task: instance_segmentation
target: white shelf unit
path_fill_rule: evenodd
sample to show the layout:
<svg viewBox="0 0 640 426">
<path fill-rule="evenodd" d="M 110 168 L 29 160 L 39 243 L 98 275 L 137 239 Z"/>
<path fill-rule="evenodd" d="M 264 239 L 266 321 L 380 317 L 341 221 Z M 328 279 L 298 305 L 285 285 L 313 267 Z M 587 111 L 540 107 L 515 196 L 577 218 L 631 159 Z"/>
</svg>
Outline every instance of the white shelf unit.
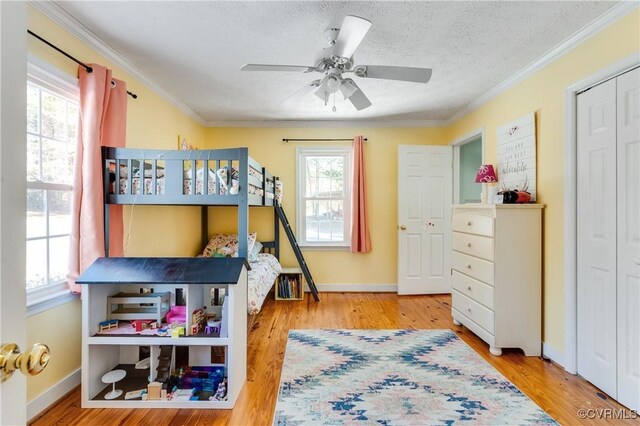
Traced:
<svg viewBox="0 0 640 426">
<path fill-rule="evenodd" d="M 246 312 L 248 279 L 246 267 L 242 267 L 237 283 L 228 285 L 214 284 L 137 284 L 107 283 L 83 284 L 82 315 L 82 408 L 186 408 L 209 409 L 232 409 L 246 380 L 246 323 L 247 319 Z M 128 365 L 135 364 L 139 347 L 150 347 L 150 370 L 151 379 L 155 378 L 159 349 L 161 345 L 179 346 L 189 346 L 189 366 L 220 366 L 211 362 L 211 347 L 224 347 L 225 358 L 224 364 L 227 381 L 227 401 L 172 401 L 108 400 L 95 398 L 108 386 L 100 381 L 104 374 L 123 364 Z M 218 337 L 188 336 L 178 338 L 154 336 L 130 335 L 96 335 L 98 323 L 107 319 L 107 298 L 121 292 L 128 293 L 135 292 L 139 287 L 153 288 L 156 293 L 171 292 L 171 304 L 175 303 L 175 288 L 182 288 L 185 296 L 187 309 L 187 331 L 191 325 L 191 312 L 204 306 L 209 306 L 211 288 L 224 289 L 227 300 L 227 335 Z"/>
</svg>

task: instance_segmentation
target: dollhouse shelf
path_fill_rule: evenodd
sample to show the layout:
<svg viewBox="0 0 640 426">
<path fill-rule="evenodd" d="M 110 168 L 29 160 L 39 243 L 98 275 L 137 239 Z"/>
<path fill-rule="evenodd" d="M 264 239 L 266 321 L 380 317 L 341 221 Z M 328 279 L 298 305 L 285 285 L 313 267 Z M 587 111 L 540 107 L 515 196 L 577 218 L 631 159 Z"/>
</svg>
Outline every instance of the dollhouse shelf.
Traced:
<svg viewBox="0 0 640 426">
<path fill-rule="evenodd" d="M 246 380 L 247 278 L 248 263 L 242 258 L 98 258 L 76 281 L 83 286 L 82 311 L 82 408 L 193 408 L 232 409 Z M 158 378 L 158 367 L 162 361 L 160 348 L 173 347 L 170 369 L 174 371 L 183 366 L 200 367 L 223 365 L 227 379 L 227 400 L 223 401 L 143 401 L 139 399 L 124 400 L 124 396 L 108 401 L 104 397 L 106 387 L 100 378 L 107 372 L 126 366 L 132 367 L 141 360 L 141 350 L 149 353 L 150 368 L 140 378 L 130 373 L 116 385 L 122 389 L 143 389 L 148 381 Z M 178 300 L 178 290 L 183 296 L 186 311 L 185 335 L 178 337 L 136 334 L 106 334 L 96 335 L 99 323 L 110 317 L 117 318 L 118 313 L 128 316 L 124 320 L 165 317 L 168 311 Z M 205 313 L 221 307 L 212 301 L 212 295 L 224 292 L 220 335 L 189 334 L 194 317 L 191 313 L 206 308 Z M 223 362 L 211 356 L 216 350 L 224 352 Z M 181 361 L 176 360 L 178 346 L 183 354 Z M 148 289 L 151 293 L 139 294 L 141 287 Z"/>
</svg>

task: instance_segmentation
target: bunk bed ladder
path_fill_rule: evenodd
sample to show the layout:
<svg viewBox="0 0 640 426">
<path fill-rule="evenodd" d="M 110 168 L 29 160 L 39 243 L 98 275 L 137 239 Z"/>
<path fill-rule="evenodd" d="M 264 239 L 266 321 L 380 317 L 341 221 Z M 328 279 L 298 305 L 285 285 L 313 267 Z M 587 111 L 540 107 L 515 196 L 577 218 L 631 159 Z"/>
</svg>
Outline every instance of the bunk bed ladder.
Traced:
<svg viewBox="0 0 640 426">
<path fill-rule="evenodd" d="M 310 290 L 316 302 L 319 298 L 317 289 L 310 272 L 294 234 L 290 226 L 289 222 L 283 209 L 279 202 L 274 201 L 274 206 L 277 216 L 282 223 L 285 232 L 291 245 L 297 260 Z"/>
</svg>

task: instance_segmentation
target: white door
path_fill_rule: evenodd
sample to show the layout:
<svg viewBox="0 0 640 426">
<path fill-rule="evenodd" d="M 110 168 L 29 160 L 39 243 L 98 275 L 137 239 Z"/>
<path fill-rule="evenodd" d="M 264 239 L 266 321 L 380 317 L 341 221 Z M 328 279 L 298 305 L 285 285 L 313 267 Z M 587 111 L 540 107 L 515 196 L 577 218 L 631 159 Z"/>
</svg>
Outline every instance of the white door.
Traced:
<svg viewBox="0 0 640 426">
<path fill-rule="evenodd" d="M 617 78 L 617 222 L 618 226 L 617 241 L 617 266 L 618 310 L 617 315 L 618 323 L 618 401 L 632 409 L 640 411 L 640 169 L 640 69 L 636 69 Z"/>
<path fill-rule="evenodd" d="M 26 48 L 26 2 L 0 2 L 0 94 L 0 181 L 0 344 L 15 343 L 24 351 L 26 347 L 25 268 L 26 236 Z M 0 425 L 26 424 L 26 378 L 19 371 L 4 382 L 0 383 Z"/>
<path fill-rule="evenodd" d="M 616 160 L 616 80 L 610 80 L 577 96 L 577 212 L 577 269 L 578 373 L 615 399 L 616 391 L 616 201 L 615 180 Z"/>
<path fill-rule="evenodd" d="M 578 96 L 577 194 L 578 202 L 577 235 L 578 319 L 578 373 L 629 408 L 640 411 L 640 139 L 640 70 L 636 69 L 601 84 Z"/>
<path fill-rule="evenodd" d="M 398 154 L 398 294 L 434 294 L 451 292 L 450 273 L 451 220 L 450 215 L 452 199 L 452 149 L 448 146 L 408 146 L 400 145 Z"/>
</svg>

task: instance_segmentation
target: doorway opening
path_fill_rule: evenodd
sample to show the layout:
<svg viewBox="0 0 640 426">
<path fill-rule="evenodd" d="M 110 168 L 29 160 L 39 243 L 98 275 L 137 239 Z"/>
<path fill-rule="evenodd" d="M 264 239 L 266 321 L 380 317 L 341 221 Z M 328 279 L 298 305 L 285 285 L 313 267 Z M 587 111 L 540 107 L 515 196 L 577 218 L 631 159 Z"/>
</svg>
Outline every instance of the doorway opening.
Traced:
<svg viewBox="0 0 640 426">
<path fill-rule="evenodd" d="M 453 150 L 453 204 L 479 203 L 481 199 L 482 185 L 474 181 L 479 167 L 484 163 L 484 129 L 479 129 L 464 136 L 452 142 Z"/>
</svg>

